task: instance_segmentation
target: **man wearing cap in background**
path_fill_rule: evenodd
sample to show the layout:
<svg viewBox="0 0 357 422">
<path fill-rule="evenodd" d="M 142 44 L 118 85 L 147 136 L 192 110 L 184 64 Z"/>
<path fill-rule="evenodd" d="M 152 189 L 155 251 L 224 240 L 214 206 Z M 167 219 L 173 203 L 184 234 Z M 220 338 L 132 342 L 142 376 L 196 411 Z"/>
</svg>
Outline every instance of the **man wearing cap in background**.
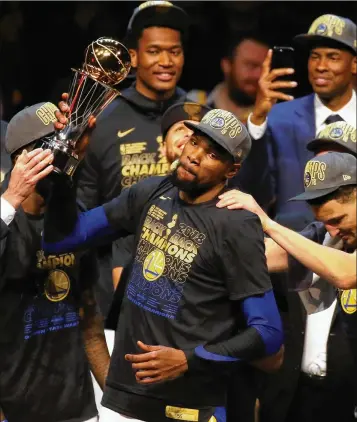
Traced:
<svg viewBox="0 0 357 422">
<path fill-rule="evenodd" d="M 61 220 L 56 221 L 56 226 L 44 229 L 44 247 L 46 251 L 64 251 L 69 247 L 82 247 L 122 229 L 136 233 L 136 254 L 131 267 L 103 401 L 108 411 L 102 421 L 121 421 L 128 417 L 143 421 L 154 422 L 177 420 L 208 422 L 216 405 L 224 405 L 226 392 L 226 370 L 249 363 L 268 370 L 278 369 L 282 359 L 281 323 L 267 272 L 262 232 L 256 218 L 249 213 L 234 213 L 216 208 L 217 195 L 225 189 L 226 180 L 234 175 L 249 152 L 251 141 L 246 129 L 231 113 L 221 110 L 210 110 L 200 122 L 185 123 L 194 132 L 185 146 L 178 166 L 171 177 L 163 178 L 150 178 L 123 191 L 120 196 L 109 203 L 78 216 L 71 234 L 61 238 L 56 230 L 61 232 Z M 55 217 L 57 204 L 52 204 L 50 216 Z M 241 233 L 232 235 L 233 227 Z"/>
<path fill-rule="evenodd" d="M 324 217 L 324 224 L 316 222 L 308 226 L 300 235 L 277 224 L 270 230 L 271 222 L 258 206 L 252 198 L 235 192 L 225 194 L 218 206 L 227 206 L 234 204 L 233 208 L 242 206 L 257 213 L 270 229 L 265 232 L 272 238 L 266 241 L 268 267 L 270 272 L 288 271 L 290 286 L 298 291 L 307 313 L 306 321 L 304 350 L 301 367 L 302 372 L 297 387 L 294 400 L 290 407 L 287 420 L 297 421 L 302 420 L 312 421 L 318 418 L 325 420 L 340 418 L 347 421 L 353 420 L 353 404 L 357 401 L 355 396 L 357 355 L 356 260 L 355 252 L 349 254 L 332 248 L 343 248 L 350 251 L 355 251 L 356 227 L 356 159 L 357 154 L 356 141 L 356 129 L 344 122 L 337 122 L 326 126 L 307 147 L 316 153 L 318 157 L 307 164 L 305 175 L 306 190 L 312 190 L 305 195 L 326 195 L 313 206 L 314 211 Z M 340 294 L 340 312 L 335 316 L 335 310 L 338 305 L 334 288 L 327 286 L 325 279 L 338 288 L 349 290 Z M 345 152 L 337 155 L 337 162 L 328 165 L 329 170 L 333 169 L 337 176 L 334 180 L 333 172 L 326 176 L 327 165 L 324 160 L 335 160 L 328 151 Z M 339 198 L 333 202 L 332 191 Z M 292 257 L 296 258 L 302 265 L 298 264 Z M 330 206 L 323 205 L 329 201 Z"/>
<path fill-rule="evenodd" d="M 297 82 L 287 82 L 279 81 L 279 76 L 293 74 L 293 69 L 280 69 L 270 70 L 272 55 L 270 50 L 264 64 L 255 107 L 248 120 L 248 128 L 253 139 L 264 137 L 270 149 L 270 164 L 276 199 L 274 214 L 278 221 L 297 230 L 302 230 L 313 218 L 313 214 L 305 202 L 288 202 L 288 199 L 295 195 L 303 189 L 301 177 L 305 164 L 313 155 L 306 150 L 306 144 L 310 140 L 328 124 L 338 120 L 343 120 L 356 128 L 356 95 L 353 86 L 357 71 L 357 58 L 356 25 L 349 19 L 332 15 L 324 15 L 317 18 L 312 24 L 307 34 L 297 36 L 293 41 L 309 50 L 308 69 L 309 80 L 314 93 L 298 99 L 274 105 L 279 100 L 292 100 L 290 96 L 282 93 L 278 89 L 295 87 Z"/>
<path fill-rule="evenodd" d="M 307 35 L 303 37 L 310 52 L 308 63 L 308 76 L 313 90 L 313 94 L 291 101 L 292 97 L 278 90 L 285 88 L 292 88 L 296 85 L 293 76 L 294 69 L 269 69 L 273 58 L 270 50 L 263 66 L 262 75 L 259 82 L 256 104 L 247 124 L 249 132 L 254 140 L 260 140 L 267 144 L 269 152 L 268 169 L 272 179 L 268 194 L 272 194 L 270 202 L 274 204 L 268 212 L 278 222 L 295 230 L 302 230 L 315 217 L 306 203 L 288 202 L 289 199 L 303 190 L 302 174 L 306 163 L 314 155 L 306 149 L 306 144 L 318 134 L 326 125 L 337 119 L 342 119 L 356 128 L 356 95 L 353 89 L 353 84 L 356 77 L 356 25 L 348 19 L 330 15 L 324 15 L 314 20 Z M 265 389 L 267 396 L 267 407 L 260 407 L 266 415 L 261 420 L 284 421 L 286 409 L 282 408 L 288 404 L 291 397 L 287 390 L 294 391 L 291 387 L 298 378 L 303 344 L 304 315 L 301 315 L 300 298 L 286 290 L 285 274 L 275 274 L 272 280 L 280 307 L 284 324 L 287 349 L 283 368 L 280 373 L 272 376 L 272 383 Z M 290 75 L 292 82 L 279 81 L 279 76 Z M 280 389 L 278 379 L 285 385 L 284 390 Z M 281 400 L 280 395 L 285 394 L 286 400 Z M 276 105 L 277 100 L 285 101 Z"/>
<path fill-rule="evenodd" d="M 8 126 L 6 137 L 6 150 L 11 156 L 13 166 L 7 187 L 1 198 L 1 252 L 0 317 L 0 406 L 10 422 L 37 422 L 98 421 L 89 366 L 103 389 L 109 363 L 109 356 L 105 341 L 102 319 L 96 313 L 96 303 L 93 296 L 92 288 L 97 279 L 96 262 L 94 256 L 86 251 L 47 255 L 41 248 L 41 241 L 47 197 L 50 190 L 48 175 L 53 169 L 51 151 L 35 148 L 35 142 L 53 133 L 53 123 L 56 119 L 54 113 L 57 109 L 52 103 L 40 103 L 25 109 L 13 117 Z"/>
</svg>

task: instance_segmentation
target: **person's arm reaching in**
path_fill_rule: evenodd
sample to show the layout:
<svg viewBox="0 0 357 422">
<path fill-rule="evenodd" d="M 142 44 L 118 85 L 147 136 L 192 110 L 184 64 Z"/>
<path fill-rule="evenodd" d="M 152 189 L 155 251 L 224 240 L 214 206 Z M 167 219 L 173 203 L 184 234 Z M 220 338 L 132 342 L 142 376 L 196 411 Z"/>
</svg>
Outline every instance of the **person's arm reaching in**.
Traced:
<svg viewBox="0 0 357 422">
<path fill-rule="evenodd" d="M 81 323 L 83 332 L 84 345 L 91 370 L 94 376 L 102 390 L 104 389 L 106 377 L 107 377 L 110 361 L 110 357 L 104 332 L 104 327 L 103 318 L 98 311 L 93 289 L 93 284 L 97 281 L 98 273 L 96 265 L 96 258 L 91 254 L 87 254 L 81 259 L 80 282 L 82 289 Z M 82 284 L 85 284 L 84 289 Z"/>
<path fill-rule="evenodd" d="M 153 177 L 144 180 L 123 191 L 119 196 L 108 203 L 88 211 L 76 214 L 75 219 L 71 224 L 64 224 L 64 220 L 67 216 L 62 214 L 57 201 L 52 203 L 50 199 L 45 216 L 45 225 L 43 241 L 43 248 L 46 253 L 59 253 L 80 248 L 87 248 L 95 245 L 107 240 L 112 240 L 116 237 L 120 237 L 120 233 L 134 234 L 143 209 L 152 192 L 156 189 L 163 179 L 159 177 Z M 75 198 L 72 197 L 72 208 L 76 207 Z"/>
<path fill-rule="evenodd" d="M 269 50 L 265 59 L 262 65 L 262 72 L 259 81 L 255 104 L 253 111 L 248 117 L 247 126 L 250 133 L 254 140 L 257 140 L 263 137 L 267 128 L 267 117 L 272 107 L 276 104 L 278 100 L 287 101 L 294 99 L 294 97 L 285 94 L 278 90 L 284 88 L 292 88 L 297 86 L 296 81 L 285 81 L 275 80 L 279 77 L 286 75 L 291 75 L 294 73 L 294 69 L 288 68 L 275 69 L 271 70 L 273 51 Z"/>
<path fill-rule="evenodd" d="M 257 214 L 261 220 L 264 231 L 278 244 L 292 256 L 306 267 L 338 288 L 345 289 L 356 288 L 357 277 L 356 268 L 356 252 L 350 254 L 342 251 L 318 244 L 291 230 L 282 226 L 270 219 L 251 196 L 238 191 L 230 191 L 220 196 L 220 200 L 217 205 L 219 207 L 226 207 L 230 209 L 246 209 Z"/>
</svg>

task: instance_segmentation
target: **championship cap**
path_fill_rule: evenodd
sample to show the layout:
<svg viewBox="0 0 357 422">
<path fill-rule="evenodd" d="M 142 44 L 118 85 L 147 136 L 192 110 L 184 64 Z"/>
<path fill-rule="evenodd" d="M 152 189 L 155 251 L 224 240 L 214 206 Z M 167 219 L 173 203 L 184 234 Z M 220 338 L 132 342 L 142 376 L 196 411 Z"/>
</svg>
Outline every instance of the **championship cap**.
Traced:
<svg viewBox="0 0 357 422">
<path fill-rule="evenodd" d="M 191 122 L 185 121 L 185 125 L 191 129 L 201 132 L 218 144 L 231 154 L 234 159 L 234 161 L 240 163 L 246 158 L 250 151 L 251 147 L 251 138 L 245 126 L 230 112 L 219 109 L 213 109 L 204 115 L 204 116 L 200 122 Z"/>
<path fill-rule="evenodd" d="M 161 0 L 154 0 L 152 1 L 147 1 L 139 5 L 134 11 L 127 28 L 127 35 L 135 34 L 146 28 L 155 26 L 172 28 L 181 31 L 185 37 L 188 31 L 189 23 L 189 19 L 187 13 L 181 8 L 167 1 Z"/>
<path fill-rule="evenodd" d="M 289 200 L 309 200 L 321 197 L 333 192 L 343 186 L 357 184 L 356 176 L 357 166 L 357 158 L 348 153 L 328 152 L 328 153 L 315 157 L 312 160 L 308 161 L 305 167 L 304 180 L 305 192 Z"/>
<path fill-rule="evenodd" d="M 38 139 L 47 136 L 55 130 L 53 124 L 57 119 L 54 113 L 59 109 L 53 104 L 49 102 L 42 102 L 24 109 L 15 115 L 10 121 L 7 128 L 5 143 L 5 148 L 8 153 L 11 154 Z"/>
<path fill-rule="evenodd" d="M 332 44 L 336 46 L 336 48 L 344 46 L 348 48 L 355 56 L 357 52 L 357 35 L 356 33 L 357 29 L 356 24 L 349 19 L 331 14 L 327 14 L 319 17 L 313 22 L 307 34 L 301 34 L 293 38 L 295 42 L 306 46 L 310 46 L 316 43 L 326 42 L 326 45 Z"/>
<path fill-rule="evenodd" d="M 190 120 L 200 122 L 203 117 L 211 108 L 207 106 L 198 104 L 193 102 L 183 102 L 181 103 L 177 103 L 168 108 L 163 115 L 161 123 L 161 130 L 164 140 L 169 129 L 176 123 L 181 121 Z"/>
<path fill-rule="evenodd" d="M 356 130 L 357 129 L 343 121 L 339 121 L 328 125 L 322 130 L 318 134 L 316 138 L 307 144 L 307 149 L 314 152 L 318 152 L 320 150 L 325 148 L 329 148 L 332 144 L 336 144 L 343 147 L 346 151 L 353 154 L 357 157 Z"/>
</svg>

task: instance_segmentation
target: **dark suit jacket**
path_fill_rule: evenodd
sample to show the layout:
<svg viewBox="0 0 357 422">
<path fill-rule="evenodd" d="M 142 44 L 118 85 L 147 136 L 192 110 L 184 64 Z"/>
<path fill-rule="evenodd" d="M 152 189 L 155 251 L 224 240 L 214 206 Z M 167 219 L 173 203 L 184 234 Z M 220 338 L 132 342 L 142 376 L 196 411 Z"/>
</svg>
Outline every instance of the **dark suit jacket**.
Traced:
<svg viewBox="0 0 357 422">
<path fill-rule="evenodd" d="M 289 102 L 280 103 L 273 107 L 268 116 L 268 126 L 264 137 L 269 149 L 269 164 L 272 176 L 273 190 L 276 198 L 275 213 L 281 223 L 297 230 L 301 230 L 313 220 L 313 215 L 308 204 L 303 201 L 288 202 L 289 199 L 304 191 L 303 175 L 306 162 L 313 157 L 313 153 L 307 150 L 306 146 L 315 136 L 315 123 L 314 94 L 306 96 Z"/>
</svg>

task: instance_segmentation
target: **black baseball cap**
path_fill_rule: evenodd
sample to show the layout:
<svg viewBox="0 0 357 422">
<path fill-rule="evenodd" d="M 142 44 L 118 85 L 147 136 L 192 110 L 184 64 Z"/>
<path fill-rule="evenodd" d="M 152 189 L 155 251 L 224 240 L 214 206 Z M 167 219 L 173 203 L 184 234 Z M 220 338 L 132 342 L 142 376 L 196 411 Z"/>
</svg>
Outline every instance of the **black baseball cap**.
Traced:
<svg viewBox="0 0 357 422">
<path fill-rule="evenodd" d="M 49 102 L 42 102 L 26 108 L 16 114 L 10 121 L 7 128 L 5 143 L 5 149 L 10 155 L 36 140 L 40 139 L 47 136 L 55 131 L 53 124 L 57 119 L 55 113 L 58 109 L 55 105 Z"/>
<path fill-rule="evenodd" d="M 214 109 L 206 113 L 200 122 L 191 122 L 185 121 L 185 125 L 195 131 L 201 132 L 218 144 L 231 154 L 235 162 L 241 163 L 249 154 L 251 147 L 251 138 L 245 126 L 233 113 L 219 109 Z"/>
<path fill-rule="evenodd" d="M 310 48 L 316 44 L 326 43 L 326 45 L 331 45 L 336 48 L 341 47 L 347 48 L 347 49 L 352 52 L 355 56 L 357 52 L 357 29 L 356 24 L 347 18 L 329 14 L 327 14 L 319 17 L 312 23 L 307 34 L 301 34 L 293 38 L 297 44 L 299 44 L 310 47 Z"/>
<path fill-rule="evenodd" d="M 324 148 L 329 148 L 331 144 L 335 144 L 343 147 L 347 152 L 351 153 L 357 157 L 356 129 L 354 127 L 343 121 L 339 121 L 328 125 L 322 130 L 318 134 L 316 138 L 307 144 L 307 149 L 316 153 L 320 150 Z"/>
<path fill-rule="evenodd" d="M 333 192 L 343 186 L 357 184 L 356 176 L 357 168 L 357 158 L 348 153 L 333 152 L 329 152 L 313 158 L 312 160 L 308 161 L 305 167 L 304 178 L 305 192 L 295 197 L 290 199 L 290 201 L 305 200 L 309 200 L 321 197 Z"/>
<path fill-rule="evenodd" d="M 164 141 L 168 131 L 175 123 L 182 121 L 190 120 L 199 122 L 207 112 L 211 110 L 211 108 L 207 106 L 192 102 L 183 102 L 181 103 L 177 103 L 169 107 L 165 112 L 162 117 L 161 126 L 161 130 Z"/>
<path fill-rule="evenodd" d="M 154 0 L 152 1 L 147 1 L 139 5 L 134 11 L 127 28 L 127 36 L 129 39 L 132 34 L 136 34 L 146 28 L 155 26 L 171 28 L 180 31 L 185 38 L 188 32 L 189 24 L 189 18 L 186 12 L 181 8 L 167 1 L 161 0 Z"/>
</svg>

